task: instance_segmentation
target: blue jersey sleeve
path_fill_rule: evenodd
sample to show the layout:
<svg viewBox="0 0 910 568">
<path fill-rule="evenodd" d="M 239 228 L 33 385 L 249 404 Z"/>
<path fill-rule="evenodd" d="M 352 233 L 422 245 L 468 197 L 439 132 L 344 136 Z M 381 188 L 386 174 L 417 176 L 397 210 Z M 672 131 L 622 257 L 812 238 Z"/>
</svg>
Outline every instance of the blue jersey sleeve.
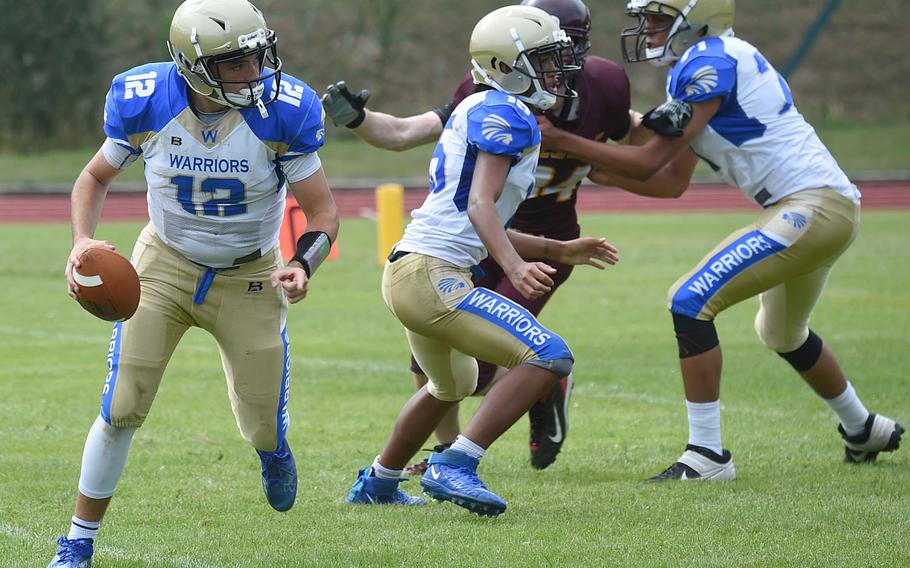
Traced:
<svg viewBox="0 0 910 568">
<path fill-rule="evenodd" d="M 174 88 L 177 81 L 182 81 L 177 74 L 175 63 L 153 63 L 134 68 L 118 75 L 114 78 L 106 97 L 104 113 L 104 131 L 107 136 L 121 146 L 127 148 L 134 154 L 141 154 L 141 144 L 173 118 L 174 114 L 186 106 L 186 98 L 182 91 Z"/>
<path fill-rule="evenodd" d="M 271 81 L 263 98 L 267 100 L 276 98 L 267 108 L 269 116 L 263 119 L 256 108 L 242 109 L 241 113 L 252 130 L 262 141 L 278 143 L 287 149 L 279 152 L 278 158 L 282 161 L 291 160 L 301 155 L 315 153 L 325 143 L 324 111 L 318 96 L 308 85 L 288 74 L 282 74 L 276 96 L 273 91 L 276 82 Z"/>
<path fill-rule="evenodd" d="M 125 129 L 120 113 L 118 102 L 123 96 L 123 85 L 115 80 L 112 84 L 106 96 L 104 111 L 104 131 L 106 136 L 121 146 L 130 150 L 131 153 L 138 154 L 141 150 L 130 145 L 129 141 L 129 137 Z"/>
<path fill-rule="evenodd" d="M 737 78 L 736 61 L 729 57 L 714 55 L 696 55 L 677 67 L 672 85 L 671 97 L 693 103 L 726 96 L 735 90 Z"/>
<path fill-rule="evenodd" d="M 300 118 L 299 128 L 289 144 L 289 153 L 314 153 L 325 144 L 324 109 L 316 93 L 307 87 L 307 95 L 304 100 L 306 107 Z"/>
<path fill-rule="evenodd" d="M 526 149 L 540 144 L 540 132 L 535 119 L 528 109 L 514 98 L 495 91 L 490 91 L 486 101 L 473 107 L 467 114 L 467 142 L 485 152 L 492 154 L 509 156 L 516 160 L 520 159 Z"/>
</svg>

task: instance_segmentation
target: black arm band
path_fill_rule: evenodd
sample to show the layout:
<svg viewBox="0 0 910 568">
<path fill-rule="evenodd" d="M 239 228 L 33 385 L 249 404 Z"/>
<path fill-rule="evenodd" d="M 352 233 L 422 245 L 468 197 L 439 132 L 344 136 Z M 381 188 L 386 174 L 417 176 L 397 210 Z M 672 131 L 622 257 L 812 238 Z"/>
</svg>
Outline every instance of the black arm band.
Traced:
<svg viewBox="0 0 910 568">
<path fill-rule="evenodd" d="M 432 110 L 439 118 L 444 128 L 452 114 L 454 107 L 451 102 Z"/>
<path fill-rule="evenodd" d="M 318 267 L 329 254 L 331 246 L 331 241 L 325 232 L 317 231 L 310 231 L 304 233 L 297 241 L 296 251 L 291 260 L 299 262 L 303 267 L 308 277 L 311 277 Z"/>
</svg>

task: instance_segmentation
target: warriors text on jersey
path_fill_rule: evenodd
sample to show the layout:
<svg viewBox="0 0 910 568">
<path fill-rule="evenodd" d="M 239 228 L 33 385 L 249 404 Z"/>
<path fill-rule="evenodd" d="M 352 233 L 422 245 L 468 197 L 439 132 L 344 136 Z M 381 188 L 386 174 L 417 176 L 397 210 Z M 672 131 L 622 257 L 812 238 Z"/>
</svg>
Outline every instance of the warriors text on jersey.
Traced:
<svg viewBox="0 0 910 568">
<path fill-rule="evenodd" d="M 396 246 L 397 251 L 417 252 L 444 260 L 464 269 L 477 264 L 488 254 L 467 214 L 468 200 L 478 151 L 511 157 L 513 162 L 496 205 L 497 214 L 505 222 L 511 219 L 519 205 L 533 189 L 540 144 L 540 131 L 530 109 L 516 97 L 494 90 L 489 90 L 470 95 L 455 108 L 445 127 L 433 154 L 430 165 L 430 193 L 421 207 L 413 212 L 403 238 Z"/>
<path fill-rule="evenodd" d="M 790 89 L 785 81 L 754 46 L 734 37 L 708 38 L 689 48 L 669 72 L 667 85 L 668 97 L 693 102 L 722 97 L 721 106 L 705 128 L 691 143 L 691 148 L 729 183 L 737 187 L 749 198 L 763 206 L 771 205 L 785 196 L 801 190 L 829 187 L 855 201 L 859 200 L 859 193 L 855 185 L 850 182 L 812 128 L 795 108 Z"/>
<path fill-rule="evenodd" d="M 577 189 L 592 168 L 586 163 L 559 151 L 541 150 L 534 189 L 528 199 L 521 204 L 513 219 L 511 227 L 526 233 L 565 239 L 577 237 L 579 233 L 576 211 Z M 622 67 L 611 61 L 595 56 L 587 56 L 582 71 L 574 78 L 573 87 L 578 94 L 578 105 L 574 115 L 568 119 L 561 119 L 550 112 L 546 114 L 556 127 L 588 139 L 600 141 L 623 139 L 629 129 L 630 88 L 628 79 Z M 453 96 L 452 104 L 456 105 L 473 91 L 474 86 L 469 74 Z"/>
<path fill-rule="evenodd" d="M 149 216 L 160 239 L 195 263 L 217 268 L 235 265 L 264 253 L 276 246 L 285 206 L 286 173 L 293 171 L 292 182 L 309 176 L 320 166 L 314 153 L 324 142 L 323 111 L 316 94 L 303 82 L 282 73 L 277 101 L 267 106 L 269 116 L 263 119 L 258 109 L 230 109 L 210 125 L 198 118 L 189 105 L 187 86 L 174 63 L 153 63 L 129 70 L 114 79 L 106 101 L 104 127 L 108 139 L 144 159 L 147 183 Z M 264 100 L 271 100 L 276 84 L 274 77 L 265 84 Z M 310 158 L 305 173 L 297 167 L 301 158 Z"/>
</svg>

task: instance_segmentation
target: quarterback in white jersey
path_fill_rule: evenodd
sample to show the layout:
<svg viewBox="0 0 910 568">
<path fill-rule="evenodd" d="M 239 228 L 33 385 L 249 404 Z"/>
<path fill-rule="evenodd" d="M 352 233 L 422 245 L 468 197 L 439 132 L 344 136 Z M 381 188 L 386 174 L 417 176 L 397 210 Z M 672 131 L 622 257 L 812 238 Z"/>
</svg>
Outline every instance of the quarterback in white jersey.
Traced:
<svg viewBox="0 0 910 568">
<path fill-rule="evenodd" d="M 493 89 L 469 96 L 455 108 L 440 137 L 430 165 L 430 193 L 390 255 L 383 274 L 382 293 L 387 306 L 405 328 L 411 350 L 429 380 L 404 406 L 389 440 L 372 465 L 361 469 L 346 499 L 348 503 L 419 505 L 425 502 L 398 489 L 402 471 L 449 410 L 475 390 L 478 375 L 477 358 L 510 369 L 485 397 L 477 413 L 450 448 L 430 456 L 428 473 L 421 479 L 422 490 L 437 500 L 447 500 L 481 515 L 499 515 L 507 504 L 481 482 L 475 470 L 486 449 L 564 375 L 570 373 L 574 357 L 563 339 L 543 326 L 522 306 L 492 291 L 473 287 L 470 269 L 491 253 L 518 290 L 528 298 L 537 297 L 551 289 L 553 268 L 543 262 L 527 262 L 521 257 L 553 259 L 569 264 L 615 263 L 617 251 L 603 239 L 583 238 L 563 242 L 506 231 L 506 224 L 533 187 L 539 148 L 539 129 L 527 104 L 544 109 L 551 107 L 559 96 L 570 96 L 563 79 L 566 72 L 575 69 L 571 43 L 556 18 L 537 8 L 512 6 L 490 12 L 475 26 L 470 43 L 475 81 Z"/>
<path fill-rule="evenodd" d="M 830 350 L 809 327 L 809 319 L 835 261 L 853 241 L 859 225 L 860 194 L 795 107 L 788 84 L 754 46 L 733 37 L 734 0 L 630 0 L 626 11 L 638 24 L 622 31 L 623 51 L 626 62 L 648 61 L 670 66 L 667 83 L 668 102 L 645 114 L 642 123 L 656 134 L 639 148 L 596 145 L 541 122 L 544 144 L 578 156 L 606 171 L 612 183 L 638 194 L 655 197 L 677 197 L 686 190 L 698 157 L 704 160 L 727 181 L 765 209 L 755 222 L 726 237 L 670 289 L 669 304 L 676 332 L 690 428 L 689 441 L 680 459 L 652 480 L 681 479 L 735 479 L 733 460 L 721 443 L 719 390 L 722 360 L 714 319 L 723 309 L 759 294 L 760 306 L 754 325 L 763 345 L 781 355 L 837 414 L 847 462 L 872 461 L 879 452 L 896 450 L 904 427 L 890 419 L 867 411 Z"/>
<path fill-rule="evenodd" d="M 131 258 L 140 277 L 141 300 L 133 318 L 115 325 L 109 346 L 101 409 L 85 444 L 75 512 L 68 536 L 62 537 L 51 567 L 88 567 L 100 524 L 124 468 L 131 440 L 149 412 L 167 364 L 182 335 L 190 326 L 207 330 L 218 343 L 232 407 L 240 433 L 260 456 L 262 486 L 269 504 L 278 511 L 288 511 L 296 498 L 297 472 L 288 442 L 289 343 L 286 331 L 287 306 L 305 298 L 309 281 L 338 233 L 338 214 L 316 151 L 324 142 L 323 109 L 312 88 L 282 71 L 274 32 L 267 28 L 262 13 L 246 0 L 189 0 L 178 8 L 172 21 L 168 46 L 174 61 L 139 66 L 115 77 L 105 103 L 104 126 L 106 141 L 75 182 L 72 194 L 73 247 L 65 269 L 71 297 L 78 297 L 80 289 L 75 275 L 81 254 L 89 247 L 115 247 L 94 237 L 106 191 L 117 174 L 141 157 L 144 161 L 150 222 L 138 238 Z M 308 225 L 292 260 L 284 267 L 276 244 L 289 188 L 307 217 Z"/>
</svg>

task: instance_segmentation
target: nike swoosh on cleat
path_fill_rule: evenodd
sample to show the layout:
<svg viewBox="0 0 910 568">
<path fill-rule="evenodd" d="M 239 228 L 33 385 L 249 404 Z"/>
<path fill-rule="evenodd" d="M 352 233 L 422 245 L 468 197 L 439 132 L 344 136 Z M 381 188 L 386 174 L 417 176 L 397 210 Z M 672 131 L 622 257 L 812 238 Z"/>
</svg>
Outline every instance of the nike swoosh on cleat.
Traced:
<svg viewBox="0 0 910 568">
<path fill-rule="evenodd" d="M 441 474 L 441 472 L 433 466 L 430 469 L 431 476 L 432 476 L 434 480 L 439 478 Z"/>
<path fill-rule="evenodd" d="M 680 480 L 691 480 L 696 478 L 689 478 L 686 471 L 683 471 L 682 475 L 680 476 Z"/>
<path fill-rule="evenodd" d="M 548 434 L 547 437 L 554 443 L 558 443 L 562 442 L 563 438 L 563 434 L 557 408 L 555 402 L 553 406 L 555 427 L 556 430 L 555 435 L 552 436 Z"/>
</svg>

